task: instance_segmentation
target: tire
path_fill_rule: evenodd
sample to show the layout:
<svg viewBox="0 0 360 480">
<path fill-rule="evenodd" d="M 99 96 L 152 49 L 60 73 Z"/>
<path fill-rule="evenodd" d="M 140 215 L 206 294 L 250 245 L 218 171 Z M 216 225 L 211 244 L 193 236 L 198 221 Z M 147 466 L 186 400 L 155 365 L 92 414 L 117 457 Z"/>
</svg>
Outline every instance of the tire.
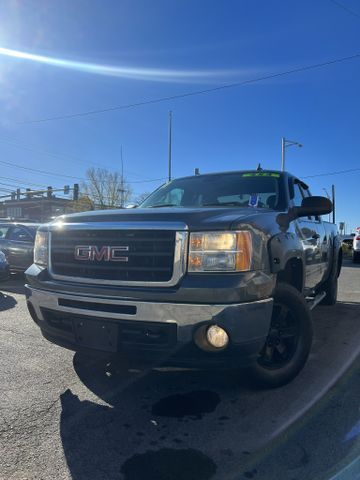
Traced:
<svg viewBox="0 0 360 480">
<path fill-rule="evenodd" d="M 342 263 L 342 252 L 339 252 L 336 257 L 336 262 L 333 262 L 332 270 L 331 270 L 329 278 L 319 287 L 317 293 L 325 292 L 325 296 L 319 305 L 335 305 L 337 301 L 338 289 L 338 278 L 340 274 Z"/>
<path fill-rule="evenodd" d="M 312 344 L 313 332 L 311 314 L 305 299 L 300 292 L 290 285 L 279 283 L 273 294 L 274 304 L 270 330 L 266 342 L 255 363 L 249 367 L 248 372 L 257 386 L 269 388 L 279 387 L 286 384 L 296 377 L 306 363 Z"/>
<path fill-rule="evenodd" d="M 356 251 L 353 251 L 353 263 L 359 263 L 360 261 L 360 252 Z"/>
<path fill-rule="evenodd" d="M 323 299 L 320 303 L 322 305 L 335 305 L 337 301 L 338 287 L 338 277 L 332 275 L 330 279 L 324 284 L 325 297 Z"/>
</svg>

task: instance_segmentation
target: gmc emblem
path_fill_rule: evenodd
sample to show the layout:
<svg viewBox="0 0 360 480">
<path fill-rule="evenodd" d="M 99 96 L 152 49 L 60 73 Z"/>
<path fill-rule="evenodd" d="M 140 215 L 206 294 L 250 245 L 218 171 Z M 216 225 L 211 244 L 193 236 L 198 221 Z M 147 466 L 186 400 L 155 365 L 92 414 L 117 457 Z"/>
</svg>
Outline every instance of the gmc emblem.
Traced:
<svg viewBox="0 0 360 480">
<path fill-rule="evenodd" d="M 75 252 L 74 256 L 76 260 L 85 261 L 94 261 L 117 262 L 128 262 L 128 257 L 121 254 L 129 251 L 129 246 L 103 246 L 99 247 L 95 245 L 79 245 L 75 247 Z"/>
</svg>

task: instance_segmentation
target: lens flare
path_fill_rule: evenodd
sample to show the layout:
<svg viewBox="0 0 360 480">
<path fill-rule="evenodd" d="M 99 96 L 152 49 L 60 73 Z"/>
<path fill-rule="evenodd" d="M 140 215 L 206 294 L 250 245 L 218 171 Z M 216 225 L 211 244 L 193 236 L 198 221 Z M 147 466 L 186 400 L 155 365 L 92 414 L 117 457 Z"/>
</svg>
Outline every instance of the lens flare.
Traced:
<svg viewBox="0 0 360 480">
<path fill-rule="evenodd" d="M 71 70 L 88 73 L 101 75 L 112 76 L 127 79 L 174 82 L 195 82 L 206 81 L 210 79 L 214 80 L 224 78 L 230 75 L 239 75 L 239 73 L 248 73 L 244 71 L 234 70 L 186 70 L 170 69 L 122 66 L 108 65 L 78 61 L 53 57 L 31 53 L 0 47 L 0 55 L 17 59 L 34 62 Z"/>
</svg>

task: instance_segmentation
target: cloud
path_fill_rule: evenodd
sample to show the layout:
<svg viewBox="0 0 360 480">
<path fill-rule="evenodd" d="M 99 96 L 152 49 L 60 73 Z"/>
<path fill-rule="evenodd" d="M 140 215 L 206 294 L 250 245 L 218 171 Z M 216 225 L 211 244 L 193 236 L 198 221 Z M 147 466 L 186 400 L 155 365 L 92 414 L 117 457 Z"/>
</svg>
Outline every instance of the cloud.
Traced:
<svg viewBox="0 0 360 480">
<path fill-rule="evenodd" d="M 246 69 L 214 70 L 193 70 L 154 68 L 136 66 L 116 65 L 109 65 L 79 61 L 42 55 L 0 47 L 0 55 L 25 61 L 29 61 L 60 68 L 93 74 L 111 76 L 126 79 L 161 82 L 192 83 L 205 83 L 209 81 L 219 81 L 227 79 L 234 76 L 246 75 L 250 73 L 254 73 L 254 70 Z"/>
</svg>

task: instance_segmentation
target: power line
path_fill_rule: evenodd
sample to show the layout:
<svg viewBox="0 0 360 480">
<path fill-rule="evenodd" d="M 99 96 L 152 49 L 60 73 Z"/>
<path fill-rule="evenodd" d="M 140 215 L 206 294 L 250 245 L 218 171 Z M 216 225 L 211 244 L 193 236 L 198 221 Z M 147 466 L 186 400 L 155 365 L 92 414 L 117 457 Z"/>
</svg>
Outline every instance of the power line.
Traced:
<svg viewBox="0 0 360 480">
<path fill-rule="evenodd" d="M 153 179 L 137 181 L 129 181 L 131 182 L 126 181 L 125 183 L 133 184 L 142 183 L 150 183 L 160 181 L 164 181 L 168 178 L 167 177 L 163 177 L 161 178 Z"/>
<path fill-rule="evenodd" d="M 359 14 L 340 2 L 336 0 L 328 0 L 337 6 L 348 12 L 350 14 L 358 18 L 360 18 L 360 14 Z"/>
<path fill-rule="evenodd" d="M 41 187 L 45 187 L 48 185 L 35 183 L 34 182 L 30 182 L 27 180 L 22 180 L 17 178 L 0 176 L 0 179 L 4 180 L 8 180 L 13 181 L 19 184 L 23 184 L 35 186 Z"/>
<path fill-rule="evenodd" d="M 101 109 L 56 116 L 39 119 L 18 122 L 19 125 L 42 123 L 50 121 L 54 121 L 101 114 L 113 111 L 128 109 L 153 104 L 194 96 L 207 94 L 218 91 L 247 85 L 292 74 L 298 73 L 323 67 L 356 59 L 360 57 L 360 53 L 355 54 L 350 56 L 338 58 L 324 62 L 295 68 L 290 70 L 275 73 L 239 82 L 232 83 L 206 89 L 189 92 L 142 101 L 134 103 L 110 107 Z"/>
<path fill-rule="evenodd" d="M 81 180 L 86 182 L 87 180 L 81 177 L 72 176 L 43 170 L 26 167 L 16 164 L 10 162 L 0 161 L 0 164 L 17 168 L 36 173 L 43 175 L 46 175 L 54 177 L 60 177 L 72 179 Z M 164 180 L 164 177 L 160 178 L 144 180 L 132 181 L 130 181 L 125 182 L 131 184 L 142 183 L 146 183 L 159 181 Z"/>
<path fill-rule="evenodd" d="M 28 171 L 31 171 L 42 175 L 46 175 L 62 177 L 72 179 L 77 179 L 86 180 L 79 177 L 72 176 L 63 174 L 46 171 L 32 168 L 28 167 L 23 167 L 23 166 L 8 162 L 2 161 L 0 161 L 0 165 L 1 164 L 8 166 L 14 167 Z"/>
<path fill-rule="evenodd" d="M 91 164 L 98 167 L 103 168 L 107 168 L 104 165 L 93 162 L 88 162 L 77 157 L 69 155 L 58 153 L 53 152 L 29 145 L 23 143 L 19 143 L 18 140 L 7 136 L 2 136 L 0 139 L 0 143 L 2 143 L 33 152 L 54 157 L 63 158 L 78 162 L 87 165 Z M 125 173 L 132 175 L 136 177 L 145 178 L 147 179 L 148 177 L 126 170 Z"/>
<path fill-rule="evenodd" d="M 18 187 L 20 186 L 11 184 L 0 182 L 0 186 L 1 185 L 12 188 L 20 188 Z"/>
<path fill-rule="evenodd" d="M 355 172 L 360 172 L 360 168 L 355 168 L 353 169 L 343 170 L 317 174 L 301 177 L 304 178 L 312 178 L 325 176 L 329 176 L 343 174 Z"/>
</svg>

